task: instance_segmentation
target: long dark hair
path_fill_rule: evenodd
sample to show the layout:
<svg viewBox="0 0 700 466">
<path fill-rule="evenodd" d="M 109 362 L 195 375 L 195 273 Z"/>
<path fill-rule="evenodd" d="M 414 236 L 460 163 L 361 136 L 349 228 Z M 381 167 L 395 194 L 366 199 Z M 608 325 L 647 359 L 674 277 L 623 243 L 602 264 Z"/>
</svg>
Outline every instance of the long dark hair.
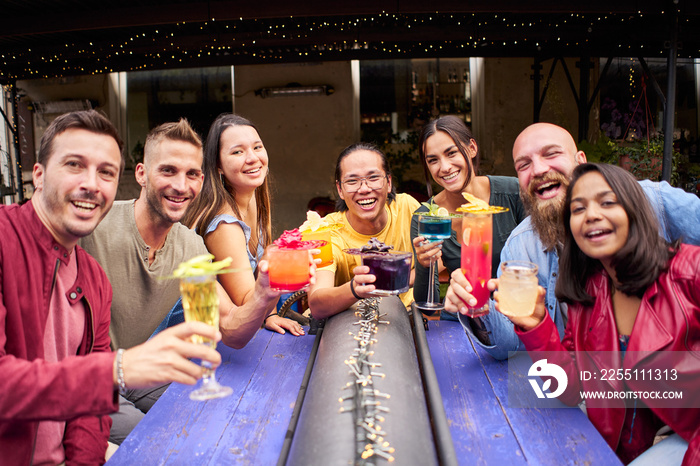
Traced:
<svg viewBox="0 0 700 466">
<path fill-rule="evenodd" d="M 370 143 L 360 142 L 346 147 L 339 155 L 336 162 L 335 173 L 335 180 L 337 185 L 340 185 L 342 176 L 340 165 L 344 158 L 356 151 L 363 150 L 374 152 L 380 156 L 382 163 L 382 168 L 385 172 L 387 176 L 391 177 L 391 172 L 388 160 L 386 156 L 376 145 Z M 336 201 L 336 210 L 342 212 L 347 211 L 348 209 L 347 205 L 343 199 L 339 198 Z M 387 197 L 389 205 L 396 197 L 396 188 L 394 183 L 392 183 L 392 187 Z"/>
<path fill-rule="evenodd" d="M 428 138 L 441 131 L 449 135 L 466 161 L 468 171 L 466 181 L 463 190 L 478 170 L 480 159 L 479 147 L 470 130 L 463 120 L 455 116 L 449 115 L 432 120 L 423 127 L 419 140 L 419 150 L 420 158 L 423 168 L 428 195 L 432 197 L 432 189 L 431 176 L 426 159 L 425 148 L 425 144 Z M 477 153 L 472 160 L 466 152 L 472 140 L 477 148 Z"/>
<path fill-rule="evenodd" d="M 203 186 L 199 195 L 188 209 L 183 219 L 183 223 L 192 229 L 193 225 L 199 234 L 203 236 L 207 227 L 216 215 L 220 214 L 228 204 L 238 219 L 242 218 L 235 200 L 236 194 L 234 187 L 223 180 L 218 171 L 219 163 L 221 134 L 229 127 L 238 126 L 249 126 L 259 132 L 253 123 L 247 119 L 238 115 L 225 113 L 218 116 L 211 126 L 205 143 L 203 168 L 204 176 Z M 262 237 L 259 241 L 264 248 L 271 243 L 271 199 L 269 185 L 269 172 L 263 184 L 255 190 L 255 197 L 257 205 L 257 220 L 262 232 Z"/>
<path fill-rule="evenodd" d="M 582 252 L 573 237 L 570 226 L 571 210 L 570 204 L 573 188 L 583 175 L 593 172 L 600 173 L 608 184 L 626 213 L 629 223 L 627 241 L 613 257 L 611 263 L 614 268 L 619 285 L 617 289 L 627 295 L 641 298 L 648 286 L 655 282 L 663 271 L 667 269 L 669 261 L 676 253 L 679 241 L 669 244 L 660 234 L 657 218 L 643 190 L 635 178 L 628 172 L 617 166 L 606 164 L 585 163 L 574 168 L 572 180 L 568 188 L 564 205 L 563 224 L 565 235 L 563 248 L 559 261 L 560 275 L 556 286 L 555 293 L 558 299 L 565 302 L 580 302 L 589 306 L 594 302 L 594 298 L 586 292 L 586 285 L 590 277 L 602 268 L 600 261 L 589 257 Z"/>
</svg>

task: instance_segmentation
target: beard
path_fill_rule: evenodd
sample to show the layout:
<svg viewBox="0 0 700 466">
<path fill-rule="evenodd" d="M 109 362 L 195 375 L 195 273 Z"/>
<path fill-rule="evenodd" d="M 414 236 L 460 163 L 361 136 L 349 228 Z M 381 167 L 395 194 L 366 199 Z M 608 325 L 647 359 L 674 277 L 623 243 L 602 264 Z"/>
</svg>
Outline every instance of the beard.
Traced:
<svg viewBox="0 0 700 466">
<path fill-rule="evenodd" d="M 543 200 L 537 197 L 535 186 L 542 185 L 542 183 L 551 181 L 559 183 L 564 190 L 568 189 L 569 179 L 563 175 L 557 172 L 552 172 L 532 179 L 529 184 L 526 191 L 521 193 L 521 197 L 526 210 L 531 217 L 533 227 L 537 233 L 546 249 L 549 251 L 559 247 L 562 243 L 564 238 L 564 227 L 562 221 L 564 208 L 565 196 L 560 195 L 551 199 Z"/>
<path fill-rule="evenodd" d="M 169 212 L 163 204 L 164 200 L 159 192 L 149 186 L 146 192 L 146 205 L 148 208 L 149 216 L 158 224 L 174 224 L 180 221 L 184 216 L 186 208 L 178 212 Z"/>
</svg>

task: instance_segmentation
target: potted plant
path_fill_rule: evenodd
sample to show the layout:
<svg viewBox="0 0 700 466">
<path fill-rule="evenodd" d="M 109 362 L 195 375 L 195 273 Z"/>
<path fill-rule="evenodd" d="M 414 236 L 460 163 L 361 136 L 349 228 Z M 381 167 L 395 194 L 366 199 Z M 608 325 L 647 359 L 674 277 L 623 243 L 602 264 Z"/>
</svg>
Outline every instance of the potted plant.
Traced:
<svg viewBox="0 0 700 466">
<path fill-rule="evenodd" d="M 638 179 L 649 179 L 657 181 L 661 178 L 661 174 L 663 161 L 663 153 L 664 139 L 663 135 L 658 135 L 648 139 L 637 139 L 630 142 L 624 142 L 617 144 L 613 151 L 613 157 L 612 162 L 617 164 L 629 171 Z M 671 184 L 676 185 L 678 181 L 678 176 L 677 169 L 680 157 L 680 153 L 674 149 L 672 155 L 672 167 Z"/>
</svg>

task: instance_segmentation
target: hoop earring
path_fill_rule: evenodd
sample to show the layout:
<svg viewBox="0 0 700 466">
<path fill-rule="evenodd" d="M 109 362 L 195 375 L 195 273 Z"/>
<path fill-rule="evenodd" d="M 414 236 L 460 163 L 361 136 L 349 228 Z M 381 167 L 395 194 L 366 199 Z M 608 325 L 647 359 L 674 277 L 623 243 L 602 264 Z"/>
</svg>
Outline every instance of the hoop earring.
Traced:
<svg viewBox="0 0 700 466">
<path fill-rule="evenodd" d="M 226 184 L 226 182 L 223 172 L 218 173 L 220 174 L 220 179 L 223 186 L 227 185 Z"/>
</svg>

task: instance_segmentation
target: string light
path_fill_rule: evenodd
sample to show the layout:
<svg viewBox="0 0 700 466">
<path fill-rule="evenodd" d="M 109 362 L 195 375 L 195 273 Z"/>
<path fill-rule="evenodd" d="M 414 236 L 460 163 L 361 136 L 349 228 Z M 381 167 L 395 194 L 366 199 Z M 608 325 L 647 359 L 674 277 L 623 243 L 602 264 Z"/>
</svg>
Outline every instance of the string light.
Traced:
<svg viewBox="0 0 700 466">
<path fill-rule="evenodd" d="M 630 28 L 640 31 L 659 30 L 659 12 L 640 11 L 633 15 L 620 13 L 600 14 L 534 15 L 525 19 L 522 14 L 453 13 L 405 14 L 383 12 L 375 15 L 335 17 L 290 17 L 271 19 L 246 19 L 240 16 L 235 22 L 213 18 L 200 22 L 179 22 L 169 25 L 145 26 L 134 29 L 123 28 L 123 36 L 117 37 L 114 30 L 109 30 L 109 36 L 98 30 L 90 35 L 86 42 L 67 41 L 57 50 L 35 56 L 32 47 L 19 46 L 14 50 L 4 50 L 0 58 L 0 80 L 11 80 L 29 77 L 56 77 L 74 74 L 99 74 L 111 69 L 125 71 L 172 66 L 200 66 L 203 58 L 208 63 L 226 58 L 227 64 L 281 63 L 294 56 L 309 60 L 330 58 L 335 59 L 388 58 L 399 56 L 464 56 L 466 48 L 478 49 L 483 56 L 533 56 L 542 53 L 558 54 L 565 53 L 575 54 L 584 47 L 588 50 L 609 50 L 611 45 L 632 55 L 638 50 L 647 56 L 664 55 L 663 41 L 652 39 L 645 43 L 624 31 Z M 378 31 L 392 31 L 394 40 L 388 43 L 370 38 L 378 35 Z M 681 18 L 688 29 L 699 26 L 700 16 Z M 691 57 L 698 52 L 687 46 L 679 52 Z M 288 50 L 280 44 L 296 41 L 293 50 Z M 505 29 L 509 37 L 502 37 Z"/>
</svg>

